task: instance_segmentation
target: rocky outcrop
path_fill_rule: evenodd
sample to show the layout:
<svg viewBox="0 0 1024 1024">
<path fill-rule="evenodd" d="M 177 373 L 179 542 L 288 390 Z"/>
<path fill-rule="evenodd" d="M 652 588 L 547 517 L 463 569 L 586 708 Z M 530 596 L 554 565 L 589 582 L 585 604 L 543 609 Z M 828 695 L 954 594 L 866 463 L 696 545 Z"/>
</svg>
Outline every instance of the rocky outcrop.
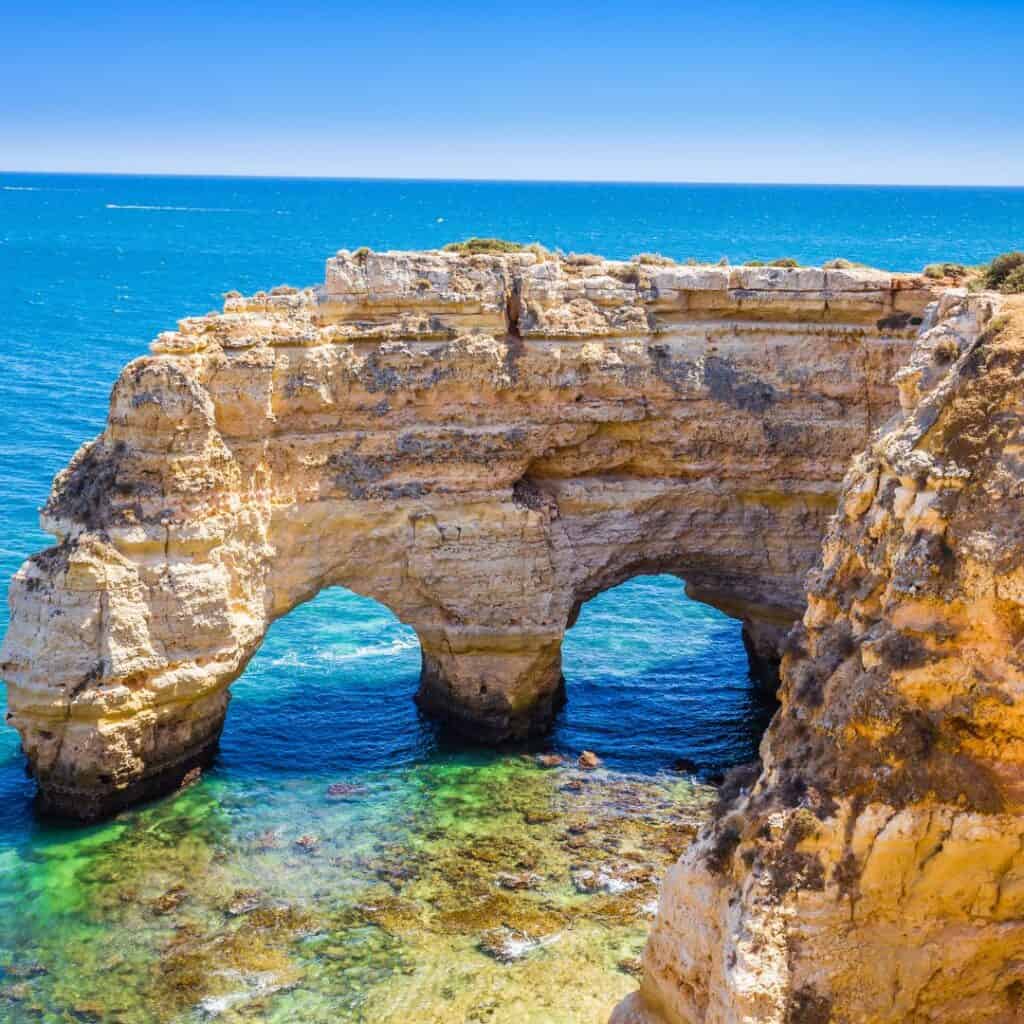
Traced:
<svg viewBox="0 0 1024 1024">
<path fill-rule="evenodd" d="M 331 258 L 322 288 L 228 297 L 222 313 L 184 320 L 123 371 L 112 392 L 108 425 L 56 479 L 41 522 L 59 543 L 24 563 L 11 584 L 11 623 L 0 660 L 9 688 L 9 720 L 19 730 L 45 809 L 91 819 L 148 794 L 169 789 L 212 755 L 226 710 L 229 684 L 240 674 L 272 621 L 328 586 L 341 585 L 379 600 L 417 630 L 422 648 L 421 706 L 477 737 L 498 740 L 545 729 L 561 698 L 560 643 L 583 601 L 639 572 L 677 572 L 695 596 L 741 619 L 756 670 L 771 679 L 781 637 L 805 610 L 804 577 L 814 563 L 847 465 L 897 405 L 891 377 L 907 360 L 930 292 L 922 279 L 873 271 L 683 266 L 648 258 L 617 262 L 525 251 L 501 255 L 358 252 Z"/>
<path fill-rule="evenodd" d="M 851 465 L 819 564 L 810 577 L 807 610 L 782 662 L 782 705 L 762 744 L 763 767 L 732 775 L 714 821 L 669 873 L 648 947 L 641 990 L 616 1011 L 615 1024 L 896 1022 L 1006 1022 L 1024 1020 L 1024 473 L 1021 452 L 1024 439 L 1024 301 L 947 292 L 897 382 L 903 411 Z"/>
</svg>

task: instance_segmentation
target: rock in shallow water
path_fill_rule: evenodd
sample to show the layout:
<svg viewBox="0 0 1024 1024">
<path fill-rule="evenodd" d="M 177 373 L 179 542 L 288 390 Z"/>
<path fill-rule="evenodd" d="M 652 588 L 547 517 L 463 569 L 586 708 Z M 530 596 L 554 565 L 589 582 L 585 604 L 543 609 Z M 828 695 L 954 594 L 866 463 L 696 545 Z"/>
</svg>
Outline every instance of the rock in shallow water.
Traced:
<svg viewBox="0 0 1024 1024">
<path fill-rule="evenodd" d="M 502 963 L 510 964 L 522 959 L 535 951 L 558 941 L 561 935 L 557 933 L 535 939 L 517 930 L 503 926 L 485 932 L 479 939 L 478 948 L 487 955 Z"/>
</svg>

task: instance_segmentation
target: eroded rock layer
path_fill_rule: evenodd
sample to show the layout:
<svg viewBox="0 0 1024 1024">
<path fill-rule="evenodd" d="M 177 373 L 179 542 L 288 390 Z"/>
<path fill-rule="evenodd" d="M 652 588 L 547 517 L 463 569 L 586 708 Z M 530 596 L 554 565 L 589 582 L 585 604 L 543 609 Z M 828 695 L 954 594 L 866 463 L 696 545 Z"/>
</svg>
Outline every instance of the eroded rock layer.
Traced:
<svg viewBox="0 0 1024 1024">
<path fill-rule="evenodd" d="M 953 292 L 942 297 L 935 326 L 923 334 L 908 364 L 897 376 L 903 411 L 852 464 L 817 567 L 810 576 L 807 610 L 782 662 L 782 706 L 762 744 L 763 769 L 733 774 L 712 824 L 669 874 L 646 953 L 642 989 L 616 1011 L 615 1024 L 897 1022 L 1007 1022 L 1024 1020 L 1024 571 L 1024 388 L 1024 301 Z"/>
<path fill-rule="evenodd" d="M 743 620 L 755 669 L 771 678 L 781 637 L 805 609 L 804 577 L 814 563 L 849 460 L 897 406 L 892 374 L 906 361 L 931 294 L 921 279 L 866 270 L 694 267 L 649 260 L 558 259 L 546 254 L 360 253 L 330 259 L 324 287 L 227 298 L 224 312 L 182 321 L 123 371 L 112 392 L 108 425 L 56 479 L 41 520 L 59 544 L 27 561 L 11 583 L 11 624 L 1 656 L 11 710 L 47 809 L 89 819 L 172 785 L 211 756 L 223 722 L 228 693 L 272 621 L 328 586 L 341 585 L 379 600 L 417 630 L 423 650 L 421 705 L 475 736 L 498 740 L 546 728 L 561 697 L 560 643 L 583 601 L 634 574 L 665 571 L 684 576 L 692 594 Z"/>
</svg>

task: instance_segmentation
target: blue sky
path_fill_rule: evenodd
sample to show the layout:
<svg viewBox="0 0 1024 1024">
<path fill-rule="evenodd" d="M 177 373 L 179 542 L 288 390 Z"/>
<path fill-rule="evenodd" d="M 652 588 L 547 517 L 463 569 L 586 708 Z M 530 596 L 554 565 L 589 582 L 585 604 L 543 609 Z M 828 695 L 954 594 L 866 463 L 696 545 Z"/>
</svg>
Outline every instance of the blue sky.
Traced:
<svg viewBox="0 0 1024 1024">
<path fill-rule="evenodd" d="M 768 3 L 488 3 L 245 4 L 236 2 L 26 4 L 0 0 L 0 169 L 285 175 L 675 181 L 748 181 L 1024 185 L 1024 2 Z"/>
</svg>

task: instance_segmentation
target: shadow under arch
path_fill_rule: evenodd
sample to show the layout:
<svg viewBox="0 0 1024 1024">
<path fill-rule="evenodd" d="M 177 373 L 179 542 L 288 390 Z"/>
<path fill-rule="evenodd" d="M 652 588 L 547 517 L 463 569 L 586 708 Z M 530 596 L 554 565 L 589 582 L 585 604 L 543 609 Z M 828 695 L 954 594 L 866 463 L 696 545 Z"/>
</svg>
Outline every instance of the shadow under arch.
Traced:
<svg viewBox="0 0 1024 1024">
<path fill-rule="evenodd" d="M 742 637 L 742 623 L 709 605 L 688 597 L 683 580 L 671 574 L 641 574 L 618 582 L 582 603 L 562 645 L 567 701 L 557 721 L 555 741 L 566 749 L 592 749 L 618 768 L 641 771 L 679 766 L 711 779 L 733 765 L 757 758 L 759 742 L 778 704 L 773 694 L 751 676 L 750 665 Z"/>
</svg>

